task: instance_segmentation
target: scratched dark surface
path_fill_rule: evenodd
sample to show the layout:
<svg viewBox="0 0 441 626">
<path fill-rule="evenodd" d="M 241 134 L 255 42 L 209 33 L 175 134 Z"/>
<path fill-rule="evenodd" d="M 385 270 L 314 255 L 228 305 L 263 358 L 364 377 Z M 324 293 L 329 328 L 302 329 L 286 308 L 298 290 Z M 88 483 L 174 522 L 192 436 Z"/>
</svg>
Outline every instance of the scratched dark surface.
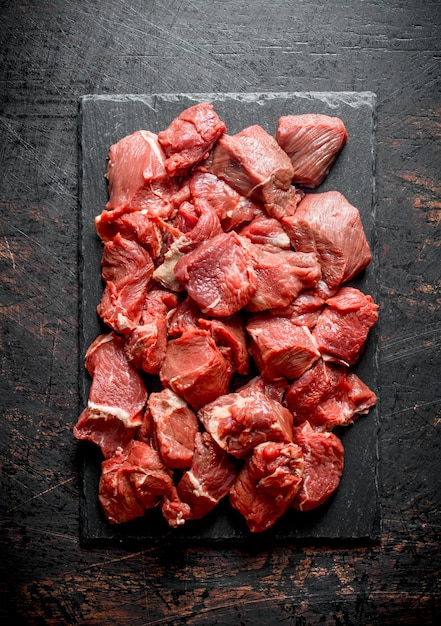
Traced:
<svg viewBox="0 0 441 626">
<path fill-rule="evenodd" d="M 8 625 L 77 624 L 114 625 L 291 624 L 438 624 L 441 608 L 440 571 L 441 490 L 440 409 L 440 321 L 441 5 L 437 0 L 346 1 L 172 1 L 16 2 L 0 2 L 1 85 L 0 198 L 1 327 L 0 454 L 0 623 Z M 372 545 L 301 544 L 238 546 L 139 545 L 135 548 L 111 545 L 85 546 L 79 540 L 78 448 L 70 433 L 79 413 L 78 275 L 78 100 L 84 94 L 196 92 L 317 91 L 371 91 L 377 94 L 377 152 L 378 296 L 381 318 L 378 328 L 381 537 Z"/>
</svg>

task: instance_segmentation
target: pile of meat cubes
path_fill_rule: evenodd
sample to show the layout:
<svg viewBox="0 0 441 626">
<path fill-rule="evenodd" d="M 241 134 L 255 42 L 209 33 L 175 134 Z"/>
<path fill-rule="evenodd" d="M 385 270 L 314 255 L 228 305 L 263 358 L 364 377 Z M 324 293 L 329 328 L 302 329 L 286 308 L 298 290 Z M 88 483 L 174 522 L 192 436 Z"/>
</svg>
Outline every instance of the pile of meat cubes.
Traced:
<svg viewBox="0 0 441 626">
<path fill-rule="evenodd" d="M 186 109 L 158 135 L 143 129 L 110 146 L 107 175 L 109 200 L 94 223 L 104 245 L 102 261 L 103 294 L 97 311 L 106 330 L 88 348 L 85 365 L 92 380 L 88 402 L 74 429 L 75 437 L 99 445 L 104 456 L 98 496 L 109 523 L 122 523 L 144 515 L 147 508 L 159 507 L 171 528 L 205 516 L 225 497 L 244 517 L 251 533 L 267 530 L 291 507 L 304 511 L 320 506 L 338 487 L 344 464 L 343 445 L 333 429 L 350 424 L 376 404 L 376 396 L 351 369 L 361 356 L 368 333 L 377 320 L 378 308 L 371 297 L 346 284 L 371 262 L 371 253 L 358 212 L 339 191 L 308 191 L 320 185 L 348 138 L 342 120 L 318 114 L 281 116 L 273 136 L 257 124 L 231 136 L 211 104 L 203 102 Z"/>
</svg>

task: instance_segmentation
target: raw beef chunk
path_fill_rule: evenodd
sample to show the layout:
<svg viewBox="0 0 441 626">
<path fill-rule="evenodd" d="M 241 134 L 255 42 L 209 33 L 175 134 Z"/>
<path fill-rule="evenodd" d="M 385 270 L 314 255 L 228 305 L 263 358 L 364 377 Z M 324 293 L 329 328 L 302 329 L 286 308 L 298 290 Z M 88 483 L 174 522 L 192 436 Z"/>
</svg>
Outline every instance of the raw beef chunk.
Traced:
<svg viewBox="0 0 441 626">
<path fill-rule="evenodd" d="M 252 256 L 253 265 L 257 278 L 257 289 L 246 306 L 247 310 L 253 312 L 263 311 L 269 309 L 286 306 L 299 295 L 302 290 L 315 286 L 321 277 L 321 271 L 316 254 L 296 252 L 289 250 L 268 251 L 257 245 L 250 245 Z"/>
<path fill-rule="evenodd" d="M 142 130 L 129 135 L 110 147 L 108 167 L 106 175 L 108 180 L 109 200 L 105 207 L 109 210 L 123 208 L 134 210 L 144 209 L 151 215 L 166 217 L 170 214 L 173 207 L 169 197 L 176 189 L 174 184 L 169 178 L 165 166 L 165 156 L 156 135 L 148 131 Z"/>
<path fill-rule="evenodd" d="M 181 112 L 171 123 L 169 127 L 158 134 L 158 139 L 167 157 L 165 165 L 170 176 L 181 176 L 188 168 L 204 158 L 217 140 L 226 130 L 226 126 L 219 118 L 211 104 L 207 103 L 198 103 Z"/>
<path fill-rule="evenodd" d="M 180 499 L 190 506 L 191 513 L 188 519 L 199 519 L 211 511 L 228 492 L 237 475 L 236 463 L 213 440 L 208 433 L 197 433 L 195 440 L 195 449 L 191 469 L 184 473 L 178 485 L 177 490 Z"/>
<path fill-rule="evenodd" d="M 334 434 L 330 432 L 321 432 L 313 430 L 307 421 L 303 426 L 296 428 L 294 434 L 295 440 L 301 448 L 304 456 L 304 467 L 302 484 L 293 502 L 293 507 L 302 511 L 310 510 L 319 506 L 337 489 L 343 472 L 344 462 L 344 450 L 340 439 Z"/>
<path fill-rule="evenodd" d="M 302 449 L 294 443 L 266 442 L 255 447 L 251 456 L 247 459 L 230 491 L 230 501 L 233 507 L 243 515 L 251 532 L 262 532 L 273 526 L 276 521 L 290 506 L 299 489 L 302 479 L 304 462 Z"/>
<path fill-rule="evenodd" d="M 201 199 L 205 199 L 215 211 L 222 225 L 223 230 L 227 232 L 237 227 L 243 223 L 248 222 L 261 213 L 262 209 L 257 205 L 240 194 L 224 181 L 212 174 L 204 172 L 195 172 L 192 176 L 189 182 L 189 187 L 193 202 L 197 203 Z"/>
<path fill-rule="evenodd" d="M 102 472 L 99 484 L 99 499 L 107 518 L 111 524 L 126 522 L 144 514 L 145 510 L 156 506 L 159 502 L 162 495 L 171 493 L 172 487 L 171 475 L 164 465 L 157 452 L 147 444 L 140 441 L 133 441 L 124 449 L 118 448 L 113 456 L 102 463 Z"/>
<path fill-rule="evenodd" d="M 245 390 L 242 392 L 230 393 L 220 397 L 205 406 L 198 412 L 198 416 L 203 425 L 220 447 L 232 455 L 238 458 L 244 457 L 258 444 L 268 440 L 288 442 L 292 440 L 292 417 L 289 411 L 278 402 L 261 392 Z"/>
<path fill-rule="evenodd" d="M 164 495 L 161 500 L 160 505 L 161 511 L 164 518 L 170 527 L 175 528 L 183 525 L 187 520 L 192 519 L 191 509 L 189 505 L 181 500 L 174 484 L 170 495 Z"/>
<path fill-rule="evenodd" d="M 293 423 L 298 426 L 306 420 L 316 429 L 330 430 L 336 426 L 342 426 L 350 424 L 361 414 L 368 413 L 369 409 L 376 404 L 376 395 L 359 379 L 357 375 L 346 367 L 324 362 L 320 359 L 315 365 L 289 386 L 285 396 L 285 403 L 293 415 Z"/>
<path fill-rule="evenodd" d="M 310 188 L 315 188 L 323 182 L 336 158 L 346 142 L 348 136 L 344 125 L 341 119 L 320 114 L 305 114 L 301 115 L 290 115 L 279 118 L 278 125 L 275 137 L 278 143 L 291 159 L 294 171 L 292 182 Z"/>
<path fill-rule="evenodd" d="M 246 326 L 251 339 L 249 350 L 256 362 L 262 375 L 272 380 L 279 378 L 293 379 L 299 377 L 320 357 L 320 353 L 309 329 L 305 326 L 300 326 L 293 323 L 287 318 L 277 317 L 266 313 L 262 313 L 251 316 Z"/>
<path fill-rule="evenodd" d="M 221 353 L 210 334 L 206 331 L 197 329 L 192 331 L 186 331 L 179 337 L 168 342 L 166 354 L 160 373 L 161 382 L 181 396 L 196 410 L 227 391 L 232 372 L 230 363 Z"/>
<path fill-rule="evenodd" d="M 167 342 L 167 316 L 170 310 L 177 306 L 178 300 L 174 293 L 159 289 L 153 289 L 146 294 L 140 322 L 128 335 L 125 346 L 126 353 L 130 361 L 139 369 L 151 374 L 158 374 L 165 358 Z"/>
<path fill-rule="evenodd" d="M 280 379 L 273 381 L 266 378 L 260 375 L 257 375 L 250 380 L 244 385 L 237 390 L 243 395 L 252 394 L 258 391 L 275 401 L 282 403 L 285 392 L 288 386 L 286 379 Z"/>
<path fill-rule="evenodd" d="M 152 260 L 148 252 L 136 242 L 124 239 L 119 234 L 105 245 L 102 260 L 102 277 L 105 282 L 105 288 L 100 303 L 97 308 L 98 313 L 105 323 L 117 332 L 127 334 L 138 325 L 141 315 L 146 291 L 153 273 L 154 268 Z"/>
<path fill-rule="evenodd" d="M 195 250 L 183 256 L 175 266 L 175 277 L 185 288 L 190 296 L 196 303 L 203 313 L 216 317 L 228 316 L 234 314 L 247 304 L 257 288 L 257 278 L 251 262 L 251 255 L 243 239 L 234 232 L 219 235 L 202 244 Z"/>
<path fill-rule="evenodd" d="M 238 313 L 227 317 L 213 319 L 201 318 L 198 323 L 201 328 L 209 330 L 217 346 L 225 357 L 230 361 L 232 370 L 242 375 L 249 374 L 250 361 L 247 346 L 247 338 L 244 323 L 241 316 Z"/>
<path fill-rule="evenodd" d="M 239 232 L 240 235 L 248 238 L 253 244 L 258 244 L 270 252 L 275 252 L 280 249 L 285 250 L 291 250 L 291 245 L 290 240 L 287 234 L 284 230 L 278 219 L 271 218 L 264 214 L 260 214 L 254 218 L 251 222 L 241 228 Z"/>
<path fill-rule="evenodd" d="M 280 308 L 275 308 L 271 309 L 271 313 L 277 316 L 290 318 L 291 322 L 297 325 L 306 326 L 311 329 L 314 327 L 321 313 L 325 303 L 325 300 L 314 291 L 304 291 L 287 306 Z"/>
<path fill-rule="evenodd" d="M 351 279 L 368 265 L 371 260 L 371 252 L 366 238 L 358 209 L 349 203 L 342 194 L 336 191 L 330 191 L 325 193 L 313 194 L 307 194 L 301 201 L 294 215 L 281 218 L 281 222 L 290 238 L 292 245 L 298 251 L 317 253 L 322 270 L 323 279 L 329 288 L 334 288 Z"/>
<path fill-rule="evenodd" d="M 147 392 L 141 376 L 137 370 L 128 362 L 124 349 L 124 339 L 113 333 L 106 335 L 100 335 L 91 345 L 86 354 L 86 368 L 92 379 L 87 406 L 81 414 L 74 428 L 74 434 L 76 438 L 90 441 L 101 447 L 103 454 L 107 458 L 113 454 L 117 447 L 126 445 L 132 438 L 137 428 L 141 425 L 143 417 L 143 411 L 147 398 Z"/>
<path fill-rule="evenodd" d="M 290 159 L 277 143 L 261 126 L 255 125 L 245 129 L 233 136 L 223 135 L 214 148 L 205 166 L 207 170 L 224 180 L 240 194 L 252 200 L 263 203 L 269 214 L 276 217 L 292 199 L 291 192 L 291 181 L 294 173 Z"/>
<path fill-rule="evenodd" d="M 192 463 L 194 447 L 194 439 L 199 426 L 196 415 L 182 398 L 169 389 L 165 389 L 160 392 L 151 392 L 148 401 L 148 408 L 154 424 L 155 437 L 161 457 L 167 466 L 173 469 L 190 467 Z"/>
<path fill-rule="evenodd" d="M 370 295 L 366 295 L 357 289 L 349 287 L 342 287 L 335 296 L 326 301 L 326 305 L 313 330 L 313 336 L 324 359 L 351 366 L 357 362 L 364 348 L 369 331 L 378 319 L 378 308 Z"/>
</svg>

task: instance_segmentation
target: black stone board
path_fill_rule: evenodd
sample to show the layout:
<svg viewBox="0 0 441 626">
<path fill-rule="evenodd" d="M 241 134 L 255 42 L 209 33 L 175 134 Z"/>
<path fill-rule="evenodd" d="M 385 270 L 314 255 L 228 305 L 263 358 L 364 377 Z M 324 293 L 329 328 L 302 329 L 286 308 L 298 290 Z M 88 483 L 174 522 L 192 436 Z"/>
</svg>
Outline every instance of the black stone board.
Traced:
<svg viewBox="0 0 441 626">
<path fill-rule="evenodd" d="M 156 132 L 164 128 L 184 109 L 201 100 L 212 102 L 217 112 L 227 125 L 227 133 L 233 134 L 252 124 L 259 124 L 273 135 L 280 115 L 308 113 L 321 113 L 342 118 L 348 132 L 348 141 L 326 180 L 316 191 L 339 190 L 360 211 L 365 230 L 373 252 L 373 263 L 352 283 L 376 299 L 376 276 L 377 272 L 375 201 L 375 94 L 368 92 L 292 92 L 286 93 L 169 94 L 153 95 L 85 95 L 80 101 L 80 399 L 82 408 L 87 402 L 90 380 L 83 366 L 86 349 L 103 329 L 96 313 L 103 287 L 100 275 L 102 244 L 95 233 L 94 217 L 101 213 L 107 200 L 107 185 L 105 177 L 109 145 L 140 128 Z M 127 544 L 142 542 L 146 544 L 217 542 L 238 542 L 243 546 L 250 541 L 264 547 L 278 541 L 299 542 L 329 542 L 376 541 L 380 536 L 380 522 L 377 485 L 378 459 L 378 411 L 376 407 L 340 432 L 345 451 L 345 470 L 338 490 L 322 507 L 307 513 L 288 511 L 271 530 L 252 538 L 242 518 L 225 502 L 203 520 L 188 523 L 182 528 L 175 530 L 169 528 L 157 510 L 147 511 L 144 518 L 118 526 L 108 524 L 101 510 L 97 496 L 101 459 L 101 452 L 91 444 L 79 443 L 81 471 L 80 532 L 83 542 L 109 541 Z M 373 390 L 377 391 L 377 335 L 375 327 L 371 332 L 363 356 L 354 370 Z"/>
</svg>

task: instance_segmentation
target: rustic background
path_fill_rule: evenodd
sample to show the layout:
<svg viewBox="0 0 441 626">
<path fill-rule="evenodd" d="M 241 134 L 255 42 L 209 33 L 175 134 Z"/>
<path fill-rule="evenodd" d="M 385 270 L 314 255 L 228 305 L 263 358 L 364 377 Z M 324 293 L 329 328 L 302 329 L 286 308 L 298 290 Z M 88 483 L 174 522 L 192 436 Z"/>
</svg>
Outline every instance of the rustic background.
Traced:
<svg viewBox="0 0 441 626">
<path fill-rule="evenodd" d="M 200 624 L 436 624 L 441 613 L 439 536 L 441 523 L 440 384 L 440 254 L 441 4 L 438 0 L 330 1 L 285 0 L 245 1 L 40 0 L 29 3 L 7 0 L 0 3 L 1 104 L 0 149 L 1 384 L 0 457 L 0 623 L 7 625 L 111 624 L 115 625 Z M 70 433 L 78 415 L 78 99 L 85 93 L 308 91 L 372 91 L 377 93 L 377 190 L 380 324 L 379 330 L 381 542 L 373 545 L 267 545 L 251 548 L 172 545 L 126 549 L 113 545 L 86 547 L 79 542 L 77 446 Z"/>
</svg>

